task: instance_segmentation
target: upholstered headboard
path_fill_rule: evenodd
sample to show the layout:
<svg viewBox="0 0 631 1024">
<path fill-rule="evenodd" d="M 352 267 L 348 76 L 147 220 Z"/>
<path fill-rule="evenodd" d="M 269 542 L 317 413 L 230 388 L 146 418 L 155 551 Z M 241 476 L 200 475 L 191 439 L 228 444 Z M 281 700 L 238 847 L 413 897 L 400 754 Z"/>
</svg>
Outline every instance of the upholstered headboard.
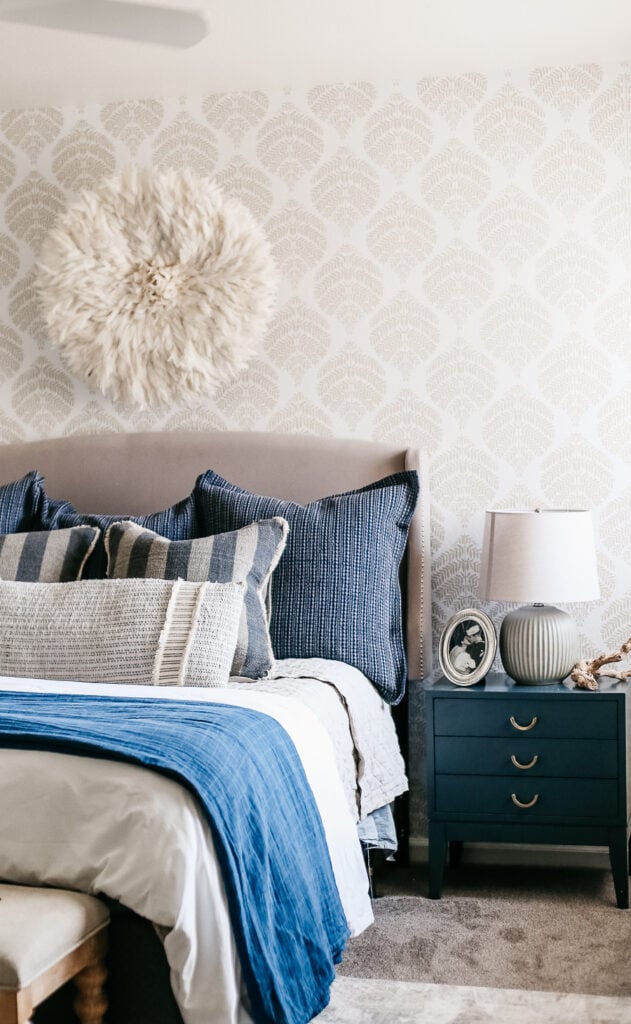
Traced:
<svg viewBox="0 0 631 1024">
<path fill-rule="evenodd" d="M 127 434 L 77 435 L 49 440 L 0 446 L 0 484 L 17 479 L 30 469 L 38 469 L 46 479 L 46 491 L 51 497 L 69 499 L 79 511 L 135 515 L 159 510 L 190 494 L 197 475 L 211 467 L 231 481 L 256 492 L 303 502 L 360 487 L 403 469 L 419 469 L 421 484 L 419 505 L 411 525 L 403 583 L 405 606 L 408 667 L 410 678 L 419 678 L 431 669 L 431 627 L 429 525 L 429 496 L 426 473 L 417 450 L 363 441 L 253 432 L 171 432 Z"/>
</svg>

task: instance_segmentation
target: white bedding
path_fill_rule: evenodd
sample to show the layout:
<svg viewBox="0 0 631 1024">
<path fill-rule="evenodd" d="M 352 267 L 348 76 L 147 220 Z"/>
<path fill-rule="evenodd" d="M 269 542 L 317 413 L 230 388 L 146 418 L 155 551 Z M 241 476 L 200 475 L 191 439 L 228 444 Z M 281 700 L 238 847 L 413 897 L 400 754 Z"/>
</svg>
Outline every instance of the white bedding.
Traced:
<svg viewBox="0 0 631 1024">
<path fill-rule="evenodd" d="M 361 671 L 347 664 L 330 660 L 310 658 L 277 660 L 273 678 L 248 683 L 256 689 L 296 696 L 317 714 L 333 740 L 340 775 L 347 791 L 353 811 L 360 820 L 376 809 L 390 803 L 408 789 L 404 762 L 400 751 L 390 708 Z"/>
<path fill-rule="evenodd" d="M 71 755 L 0 749 L 0 878 L 27 884 L 43 883 L 109 895 L 161 927 L 173 990 L 185 1024 L 238 1024 L 249 1019 L 241 998 L 241 979 L 223 887 L 216 861 L 210 831 L 190 794 L 176 782 L 139 766 Z M 250 707 L 271 715 L 285 728 L 297 748 L 322 818 L 338 888 L 352 934 L 358 934 L 373 921 L 365 872 L 355 826 L 356 819 L 383 802 L 382 793 L 401 792 L 405 782 L 389 712 L 360 672 L 334 662 L 293 661 L 279 663 L 276 679 L 218 689 L 159 687 L 159 692 L 146 687 L 0 678 L 0 689 L 11 690 L 147 696 L 151 693 L 174 700 L 208 700 Z M 392 785 L 386 778 L 388 763 L 395 773 Z M 359 783 L 351 766 L 357 763 Z"/>
</svg>

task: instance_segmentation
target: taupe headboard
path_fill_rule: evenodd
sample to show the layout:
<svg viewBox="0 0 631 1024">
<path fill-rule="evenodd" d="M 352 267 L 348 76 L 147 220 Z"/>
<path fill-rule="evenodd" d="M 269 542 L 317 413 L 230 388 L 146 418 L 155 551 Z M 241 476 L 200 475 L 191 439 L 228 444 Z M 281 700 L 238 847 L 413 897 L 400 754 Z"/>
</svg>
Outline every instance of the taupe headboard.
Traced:
<svg viewBox="0 0 631 1024">
<path fill-rule="evenodd" d="M 36 468 L 46 478 L 46 491 L 51 497 L 70 499 L 79 511 L 135 515 L 157 511 L 188 495 L 197 476 L 211 467 L 235 483 L 253 491 L 302 502 L 353 489 L 404 469 L 420 469 L 421 495 L 409 535 L 405 580 L 407 652 L 409 673 L 413 679 L 427 674 L 431 667 L 431 626 L 429 520 L 429 495 L 426 471 L 416 450 L 363 441 L 255 432 L 171 432 L 127 434 L 77 435 L 49 440 L 0 446 L 0 483 L 9 482 Z"/>
</svg>

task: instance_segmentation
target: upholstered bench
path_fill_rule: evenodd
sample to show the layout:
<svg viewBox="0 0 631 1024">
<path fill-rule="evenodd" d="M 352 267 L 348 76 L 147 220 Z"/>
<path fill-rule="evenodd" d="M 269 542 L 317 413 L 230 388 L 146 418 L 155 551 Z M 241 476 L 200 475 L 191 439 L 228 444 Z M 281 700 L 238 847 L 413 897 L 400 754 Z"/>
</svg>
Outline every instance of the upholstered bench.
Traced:
<svg viewBox="0 0 631 1024">
<path fill-rule="evenodd" d="M 107 1005 L 102 988 L 106 975 L 103 959 L 107 945 L 108 910 L 102 902 L 88 895 L 63 890 L 0 884 L 0 1024 L 24 1024 L 30 1019 L 33 1009 L 72 977 L 78 989 L 74 1010 L 82 1024 L 101 1024 Z"/>
</svg>

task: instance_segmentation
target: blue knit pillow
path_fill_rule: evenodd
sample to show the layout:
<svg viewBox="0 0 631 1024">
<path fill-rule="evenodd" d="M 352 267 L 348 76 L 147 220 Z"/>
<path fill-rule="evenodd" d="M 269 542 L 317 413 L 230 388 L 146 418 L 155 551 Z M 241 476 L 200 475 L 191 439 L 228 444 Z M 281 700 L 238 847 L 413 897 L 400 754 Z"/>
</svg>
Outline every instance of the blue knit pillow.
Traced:
<svg viewBox="0 0 631 1024">
<path fill-rule="evenodd" d="M 0 486 L 0 534 L 23 532 L 40 529 L 40 518 L 42 503 L 45 497 L 43 489 L 43 478 L 35 471 L 31 471 L 19 480 Z"/>
<path fill-rule="evenodd" d="M 102 532 L 82 574 L 84 579 L 105 578 L 107 569 L 107 558 L 104 545 L 104 537 L 109 525 L 123 521 L 131 521 L 171 540 L 187 540 L 198 536 L 195 506 L 192 494 L 170 507 L 159 512 L 136 516 L 96 514 L 80 514 L 69 501 L 51 499 L 44 494 L 42 506 L 40 529 L 53 530 L 83 525 L 98 527 Z"/>
<path fill-rule="evenodd" d="M 285 552 L 272 576 L 272 610 L 270 630 L 275 657 L 317 657 L 338 660 L 354 665 L 370 678 L 386 702 L 397 703 L 403 696 L 407 674 L 403 636 L 399 569 L 419 491 L 418 475 L 413 471 L 400 472 L 355 491 L 323 498 L 305 505 L 271 497 L 257 496 L 230 483 L 211 470 L 199 477 L 193 493 L 201 532 L 211 534 L 228 532 L 258 520 L 281 516 L 290 524 Z"/>
</svg>

